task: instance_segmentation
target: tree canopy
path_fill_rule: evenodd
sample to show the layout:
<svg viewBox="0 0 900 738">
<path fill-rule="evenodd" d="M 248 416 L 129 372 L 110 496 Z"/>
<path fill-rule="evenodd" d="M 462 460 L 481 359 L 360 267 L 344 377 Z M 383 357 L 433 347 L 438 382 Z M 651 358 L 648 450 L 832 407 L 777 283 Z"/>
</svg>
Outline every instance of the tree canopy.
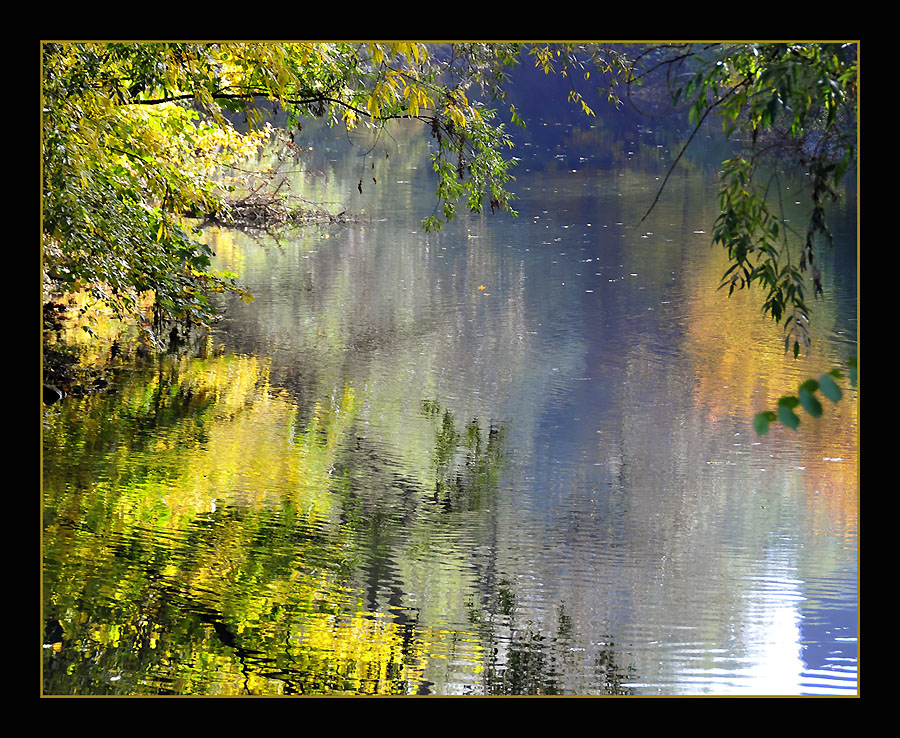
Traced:
<svg viewBox="0 0 900 738">
<path fill-rule="evenodd" d="M 426 228 L 435 229 L 454 216 L 460 203 L 472 210 L 512 210 L 507 186 L 511 160 L 503 155 L 512 144 L 494 109 L 484 102 L 503 98 L 504 72 L 520 59 L 520 44 L 444 44 L 433 47 L 415 43 L 46 43 L 42 45 L 42 140 L 43 264 L 46 283 L 58 292 L 87 287 L 122 316 L 134 313 L 140 295 L 152 290 L 154 321 L 143 322 L 150 338 L 158 338 L 152 327 L 171 319 L 203 323 L 213 315 L 209 294 L 224 290 L 240 290 L 234 275 L 212 271 L 209 249 L 192 236 L 181 217 L 187 214 L 220 214 L 228 211 L 227 191 L 216 175 L 223 168 L 259 149 L 275 132 L 265 123 L 240 133 L 226 113 L 232 110 L 256 116 L 255 102 L 267 100 L 288 112 L 289 127 L 310 116 L 346 126 L 380 125 L 397 118 L 420 120 L 438 143 L 431 163 L 438 176 L 436 213 L 424 218 Z M 541 66 L 577 64 L 574 46 L 566 56 L 546 45 L 533 50 Z M 609 61 L 595 48 L 586 55 L 593 63 L 625 70 L 624 58 L 612 53 Z"/>
<path fill-rule="evenodd" d="M 310 116 L 348 127 L 381 126 L 394 119 L 418 120 L 436 141 L 431 163 L 437 175 L 435 212 L 423 218 L 426 229 L 438 229 L 462 208 L 514 213 L 508 124 L 525 125 L 515 107 L 505 100 L 507 75 L 516 64 L 531 63 L 543 74 L 559 74 L 570 81 L 569 99 L 589 116 L 597 114 L 595 99 L 618 106 L 648 83 L 665 90 L 670 105 L 683 110 L 693 126 L 674 167 L 702 124 L 718 116 L 726 134 L 746 144 L 723 165 L 713 241 L 726 249 L 731 263 L 721 285 L 729 292 L 756 284 L 763 288 L 763 312 L 786 327 L 786 349 L 797 353 L 809 343 L 810 297 L 823 291 L 815 254 L 831 241 L 826 208 L 857 159 L 857 48 L 855 43 L 730 43 L 636 45 L 477 43 L 64 43 L 42 43 L 42 261 L 46 293 L 88 289 L 124 318 L 142 310 L 142 296 L 152 295 L 152 315 L 141 320 L 148 337 L 158 343 L 165 322 L 206 323 L 215 313 L 210 295 L 227 290 L 243 294 L 235 275 L 213 270 L 210 250 L 186 224 L 185 215 L 228 215 L 230 191 L 219 175 L 279 135 L 288 147 L 291 137 L 272 128 L 257 112 L 262 99 L 286 112 L 289 129 Z M 811 216 L 804 230 L 794 231 L 781 210 L 781 175 L 767 165 L 771 154 L 808 173 Z M 254 125 L 239 131 L 229 113 L 242 110 Z M 803 396 L 795 399 L 813 412 L 817 407 Z M 810 392 L 831 386 L 822 377 Z"/>
</svg>

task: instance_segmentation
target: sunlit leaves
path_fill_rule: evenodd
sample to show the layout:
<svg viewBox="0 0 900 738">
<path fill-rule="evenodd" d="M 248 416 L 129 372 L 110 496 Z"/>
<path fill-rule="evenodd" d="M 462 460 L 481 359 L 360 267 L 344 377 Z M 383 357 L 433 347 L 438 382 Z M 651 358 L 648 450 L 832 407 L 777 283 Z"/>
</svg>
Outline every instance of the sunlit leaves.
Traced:
<svg viewBox="0 0 900 738">
<path fill-rule="evenodd" d="M 393 119 L 416 118 L 429 126 L 436 143 L 432 161 L 438 177 L 436 211 L 423 221 L 427 230 L 439 229 L 462 206 L 479 213 L 489 203 L 492 211 L 514 212 L 507 187 L 513 162 L 504 156 L 512 141 L 482 99 L 503 99 L 506 70 L 517 64 L 524 45 L 512 43 L 450 43 L 429 47 L 413 42 L 329 43 L 178 43 L 47 44 L 44 48 L 44 197 L 45 250 L 57 244 L 62 260 L 47 259 L 48 272 L 64 289 L 78 278 L 105 285 L 122 304 L 135 301 L 127 293 L 153 287 L 164 318 L 197 317 L 194 300 L 201 287 L 228 288 L 209 273 L 191 287 L 181 284 L 171 291 L 182 232 L 175 230 L 178 216 L 227 213 L 227 190 L 216 178 L 221 168 L 254 153 L 271 135 L 260 122 L 256 100 L 269 100 L 288 113 L 290 126 L 309 115 L 351 128 L 364 124 L 380 128 Z M 535 46 L 536 58 L 550 70 L 593 83 L 592 69 L 612 88 L 629 66 L 618 51 L 584 43 Z M 224 110 L 243 112 L 250 129 L 238 133 Z M 573 88 L 571 99 L 588 115 L 595 114 L 582 93 Z M 115 266 L 96 254 L 116 251 Z M 197 264 L 192 262 L 182 276 L 197 277 Z M 513 123 L 524 123 L 511 107 Z"/>
<path fill-rule="evenodd" d="M 451 123 L 461 128 L 465 127 L 467 123 L 467 118 L 466 111 L 470 109 L 465 93 L 461 90 L 456 89 L 451 91 L 444 106 L 443 113 L 450 119 Z M 471 115 L 475 117 L 475 109 L 471 108 Z"/>
<path fill-rule="evenodd" d="M 91 284 L 121 317 L 127 317 L 138 305 L 141 292 L 155 293 L 154 321 L 141 321 L 151 340 L 159 339 L 154 328 L 169 319 L 205 323 L 214 313 L 205 293 L 235 288 L 234 282 L 207 271 L 209 260 L 199 256 L 193 238 L 179 221 L 180 215 L 216 212 L 223 204 L 223 194 L 214 178 L 217 168 L 237 162 L 256 152 L 270 134 L 264 129 L 241 134 L 224 122 L 213 99 L 219 79 L 218 68 L 207 46 L 180 44 L 46 44 L 43 57 L 43 199 L 44 269 L 59 290 L 70 290 L 79 282 Z M 204 120 L 190 104 L 196 100 L 207 106 Z"/>
<path fill-rule="evenodd" d="M 49 276 L 65 291 L 78 278 L 107 286 L 121 308 L 135 299 L 129 293 L 152 287 L 158 295 L 159 318 L 197 318 L 194 299 L 202 287 L 229 288 L 210 273 L 189 289 L 183 284 L 167 292 L 174 271 L 196 278 L 197 264 L 181 269 L 176 258 L 183 233 L 175 230 L 178 217 L 226 214 L 228 186 L 219 179 L 221 169 L 256 153 L 272 134 L 261 122 L 256 100 L 269 100 L 288 113 L 290 126 L 309 115 L 351 128 L 363 124 L 381 128 L 393 119 L 416 118 L 430 126 L 438 144 L 434 162 L 441 179 L 437 191 L 439 214 L 426 219 L 426 227 L 435 229 L 456 214 L 459 200 L 477 212 L 489 201 L 492 209 L 513 212 L 505 185 L 511 179 L 503 152 L 511 142 L 486 108 L 472 100 L 470 90 L 501 92 L 504 68 L 516 62 L 519 44 L 451 44 L 437 47 L 451 53 L 435 55 L 420 43 L 224 43 L 47 44 L 44 48 L 44 181 L 45 264 Z M 250 128 L 239 133 L 223 111 L 242 111 Z M 96 255 L 116 251 L 113 261 Z"/>
<path fill-rule="evenodd" d="M 216 178 L 218 168 L 254 153 L 270 136 L 254 103 L 264 100 L 287 112 L 290 127 L 309 115 L 352 128 L 363 124 L 382 129 L 390 120 L 414 118 L 429 126 L 434 142 L 431 161 L 438 176 L 436 211 L 423 220 L 427 230 L 438 229 L 462 208 L 511 212 L 512 161 L 503 155 L 512 143 L 489 104 L 503 99 L 506 74 L 527 48 L 538 69 L 570 80 L 569 100 L 593 117 L 588 92 L 598 91 L 617 104 L 621 82 L 634 79 L 634 66 L 621 49 L 595 44 L 450 43 L 429 47 L 411 42 L 327 43 L 222 43 L 47 44 L 44 48 L 44 245 L 48 255 L 47 272 L 65 288 L 78 279 L 104 284 L 123 302 L 134 301 L 127 291 L 152 287 L 161 293 L 178 283 L 159 304 L 175 307 L 175 314 L 196 317 L 194 296 L 200 286 L 228 287 L 209 274 L 191 286 L 165 275 L 172 270 L 196 278 L 197 264 L 177 264 L 178 243 L 190 236 L 175 229 L 179 215 L 214 215 L 227 210 L 226 190 Z M 740 156 L 726 162 L 714 239 L 728 250 L 733 263 L 722 284 L 731 292 L 758 282 L 765 290 L 764 312 L 787 327 L 786 347 L 798 350 L 808 342 L 806 293 L 810 277 L 815 295 L 823 285 L 812 264 L 816 237 L 827 234 L 823 205 L 855 160 L 855 144 L 839 132 L 840 111 L 855 106 L 855 55 L 835 44 L 710 44 L 695 54 L 689 44 L 672 47 L 699 62 L 675 96 L 689 105 L 691 120 L 698 123 L 715 109 L 728 130 L 755 142 L 761 131 L 787 125 L 796 141 L 821 111 L 828 133 L 811 154 L 815 208 L 802 252 L 792 254 L 783 215 L 775 209 L 768 183 L 758 183 L 758 160 Z M 223 111 L 242 111 L 250 129 L 238 133 Z M 525 124 L 511 105 L 510 118 L 515 125 Z"/>
<path fill-rule="evenodd" d="M 433 105 L 433 99 L 421 86 L 406 84 L 403 89 L 402 95 L 408 106 L 409 113 L 411 117 L 418 117 L 420 112 Z"/>
<path fill-rule="evenodd" d="M 511 206 L 512 194 L 506 191 L 506 185 L 514 177 L 508 172 L 515 162 L 503 156 L 502 152 L 513 145 L 502 124 L 494 124 L 495 112 L 470 101 L 463 92 L 451 94 L 444 111 L 450 117 L 436 117 L 432 123 L 432 135 L 438 146 L 432 154 L 432 167 L 438 175 L 437 195 L 443 216 L 433 215 L 423 220 L 425 230 L 436 230 L 456 215 L 458 201 L 463 200 L 471 212 L 481 212 L 487 199 L 493 212 L 499 209 L 515 214 Z"/>
<path fill-rule="evenodd" d="M 557 73 L 571 81 L 572 87 L 569 94 L 569 101 L 579 104 L 583 113 L 588 116 L 596 115 L 587 102 L 587 94 L 576 88 L 576 78 L 580 77 L 585 82 L 600 80 L 600 84 L 590 92 L 596 91 L 610 103 L 616 106 L 622 104 L 617 88 L 626 80 L 631 80 L 634 69 L 633 62 L 626 53 L 614 47 L 597 44 L 558 43 L 554 44 L 537 44 L 530 47 L 528 52 L 534 59 L 534 66 L 549 75 Z M 592 80 L 591 73 L 592 69 L 598 73 Z"/>
</svg>

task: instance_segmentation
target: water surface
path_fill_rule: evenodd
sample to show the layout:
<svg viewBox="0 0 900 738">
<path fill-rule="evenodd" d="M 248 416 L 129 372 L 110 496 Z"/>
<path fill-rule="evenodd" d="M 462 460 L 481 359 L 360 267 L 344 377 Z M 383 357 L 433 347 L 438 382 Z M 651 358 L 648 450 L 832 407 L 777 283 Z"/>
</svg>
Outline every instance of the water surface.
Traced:
<svg viewBox="0 0 900 738">
<path fill-rule="evenodd" d="M 225 304 L 225 319 L 198 345 L 121 368 L 115 393 L 67 399 L 44 417 L 44 693 L 49 694 L 344 694 L 521 695 L 856 694 L 858 422 L 854 388 L 820 418 L 756 437 L 751 417 L 800 384 L 856 353 L 855 200 L 840 204 L 835 234 L 843 247 L 821 256 L 827 296 L 814 304 L 813 350 L 797 360 L 784 354 L 781 329 L 760 317 L 759 296 L 715 291 L 727 263 L 709 243 L 715 212 L 716 145 L 680 165 L 651 216 L 640 222 L 672 158 L 673 138 L 648 128 L 537 124 L 518 149 L 516 217 L 465 214 L 439 234 L 425 234 L 418 223 L 433 208 L 427 137 L 399 128 L 366 158 L 337 137 L 310 138 L 302 165 L 304 193 L 372 216 L 357 224 L 305 229 L 280 236 L 209 230 L 220 267 L 239 272 L 256 300 Z"/>
</svg>

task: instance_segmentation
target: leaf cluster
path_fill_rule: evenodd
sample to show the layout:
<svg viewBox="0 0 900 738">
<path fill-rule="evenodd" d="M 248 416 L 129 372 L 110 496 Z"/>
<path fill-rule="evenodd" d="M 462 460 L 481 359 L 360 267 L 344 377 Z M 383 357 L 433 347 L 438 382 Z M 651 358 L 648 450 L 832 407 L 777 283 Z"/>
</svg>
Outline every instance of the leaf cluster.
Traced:
<svg viewBox="0 0 900 738">
<path fill-rule="evenodd" d="M 640 55 L 635 79 L 661 68 L 666 69 L 674 106 L 684 105 L 694 130 L 684 147 L 711 116 L 719 117 L 724 133 L 742 145 L 739 153 L 723 162 L 719 195 L 719 215 L 714 225 L 713 242 L 725 248 L 731 261 L 720 285 L 730 293 L 758 284 L 764 293 L 762 312 L 786 328 L 785 348 L 796 354 L 809 343 L 809 294 L 822 295 L 822 276 L 815 259 L 820 244 L 834 245 L 826 220 L 827 203 L 838 199 L 838 187 L 855 164 L 857 153 L 857 56 L 855 43 L 716 43 L 712 44 L 677 44 L 651 48 Z M 808 175 L 808 220 L 804 233 L 791 229 L 781 201 L 784 167 Z"/>
<path fill-rule="evenodd" d="M 513 143 L 493 107 L 504 99 L 510 69 L 530 57 L 536 69 L 568 80 L 570 101 L 592 116 L 591 97 L 595 92 L 617 106 L 648 69 L 668 69 L 675 103 L 685 105 L 696 131 L 712 114 L 720 117 L 725 132 L 747 143 L 746 150 L 724 163 L 713 241 L 727 249 L 731 263 L 721 283 L 730 293 L 757 283 L 764 289 L 763 311 L 786 327 L 786 346 L 796 353 L 808 343 L 809 295 L 823 291 L 816 256 L 820 240 L 831 242 L 825 210 L 856 158 L 856 50 L 853 44 L 671 44 L 640 52 L 596 44 L 452 43 L 81 43 L 47 44 L 42 46 L 43 264 L 47 282 L 60 292 L 87 286 L 123 315 L 135 309 L 143 292 L 156 295 L 154 323 L 169 319 L 203 323 L 212 317 L 211 292 L 240 289 L 231 277 L 210 270 L 211 254 L 186 227 L 182 216 L 228 215 L 228 190 L 219 173 L 254 155 L 273 135 L 262 122 L 260 101 L 287 112 L 289 135 L 310 115 L 347 128 L 366 126 L 382 130 L 394 119 L 419 120 L 433 137 L 431 164 L 437 176 L 435 212 L 424 220 L 425 229 L 437 230 L 463 207 L 478 213 L 486 207 L 514 214 L 509 186 L 514 161 L 505 155 Z M 805 235 L 791 231 L 780 205 L 780 182 L 766 170 L 766 153 L 791 151 L 809 172 L 811 212 Z M 525 125 L 514 106 L 508 106 L 511 123 Z M 242 113 L 250 128 L 237 130 L 235 113 Z"/>
<path fill-rule="evenodd" d="M 229 191 L 219 173 L 255 155 L 273 134 L 261 121 L 260 100 L 287 112 L 289 129 L 310 115 L 351 128 L 361 125 L 382 128 L 393 119 L 415 119 L 430 127 L 437 144 L 433 158 L 440 214 L 426 219 L 426 227 L 437 228 L 455 214 L 458 201 L 477 213 L 489 202 L 492 210 L 512 211 L 507 185 L 511 163 L 502 153 L 512 144 L 492 111 L 475 97 L 500 93 L 506 68 L 518 58 L 518 44 L 456 44 L 430 49 L 419 43 L 50 43 L 42 45 L 42 204 L 43 266 L 49 295 L 88 287 L 121 317 L 131 317 L 146 292 L 155 294 L 154 316 L 137 316 L 152 340 L 160 338 L 152 328 L 172 320 L 203 324 L 212 317 L 211 292 L 240 289 L 231 278 L 210 270 L 212 254 L 185 225 L 184 216 L 227 216 Z M 250 130 L 237 130 L 235 112 L 244 114 Z"/>
<path fill-rule="evenodd" d="M 823 414 L 823 406 L 816 393 L 819 392 L 834 404 L 842 400 L 843 392 L 835 380 L 840 380 L 845 376 L 840 369 L 835 368 L 817 378 L 808 378 L 799 387 L 797 394 L 783 395 L 777 402 L 776 410 L 768 410 L 758 413 L 754 418 L 754 429 L 759 436 L 767 433 L 771 423 L 778 421 L 783 425 L 793 430 L 797 429 L 800 423 L 800 418 L 795 411 L 800 406 L 812 417 L 817 418 Z M 857 365 L 855 356 L 848 361 L 850 384 L 856 385 Z"/>
<path fill-rule="evenodd" d="M 42 211 L 43 265 L 46 278 L 54 293 L 88 288 L 120 317 L 141 321 L 149 338 L 158 343 L 163 322 L 205 323 L 215 314 L 210 294 L 230 289 L 241 292 L 231 276 L 211 270 L 211 250 L 192 235 L 181 216 L 201 212 L 215 212 L 223 206 L 223 195 L 213 176 L 217 167 L 249 156 L 268 137 L 265 130 L 243 135 L 215 121 L 219 107 L 202 115 L 192 101 L 208 97 L 208 85 L 216 73 L 202 47 L 185 45 L 47 44 L 42 47 Z M 136 315 L 143 293 L 155 294 L 153 316 Z M 186 90 L 194 91 L 189 100 L 173 101 Z M 149 93 L 160 96 L 154 105 L 147 105 Z"/>
</svg>

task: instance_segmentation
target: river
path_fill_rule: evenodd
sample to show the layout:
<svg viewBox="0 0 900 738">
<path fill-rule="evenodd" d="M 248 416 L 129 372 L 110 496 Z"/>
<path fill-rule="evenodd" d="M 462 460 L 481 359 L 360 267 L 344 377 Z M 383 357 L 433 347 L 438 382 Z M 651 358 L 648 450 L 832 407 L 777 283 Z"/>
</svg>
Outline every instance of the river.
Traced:
<svg viewBox="0 0 900 738">
<path fill-rule="evenodd" d="M 69 398 L 46 409 L 43 420 L 43 690 L 45 694 L 238 695 L 857 695 L 858 417 L 856 389 L 844 381 L 844 398 L 794 431 L 778 426 L 760 438 L 751 419 L 805 379 L 844 364 L 856 351 L 856 204 L 852 189 L 834 210 L 838 249 L 820 255 L 826 295 L 813 304 L 812 349 L 797 359 L 785 354 L 782 329 L 760 315 L 760 295 L 716 291 L 727 262 L 710 244 L 721 146 L 711 131 L 676 168 L 654 211 L 641 221 L 677 151 L 679 136 L 633 120 L 622 123 L 534 120 L 514 151 L 518 216 L 463 214 L 439 233 L 425 233 L 419 223 L 434 207 L 428 136 L 403 126 L 376 140 L 318 131 L 304 136 L 294 179 L 304 196 L 361 213 L 361 222 L 299 229 L 274 237 L 226 229 L 205 231 L 220 268 L 239 273 L 255 301 L 225 300 L 223 320 L 193 346 L 121 366 L 112 392 Z"/>
</svg>

